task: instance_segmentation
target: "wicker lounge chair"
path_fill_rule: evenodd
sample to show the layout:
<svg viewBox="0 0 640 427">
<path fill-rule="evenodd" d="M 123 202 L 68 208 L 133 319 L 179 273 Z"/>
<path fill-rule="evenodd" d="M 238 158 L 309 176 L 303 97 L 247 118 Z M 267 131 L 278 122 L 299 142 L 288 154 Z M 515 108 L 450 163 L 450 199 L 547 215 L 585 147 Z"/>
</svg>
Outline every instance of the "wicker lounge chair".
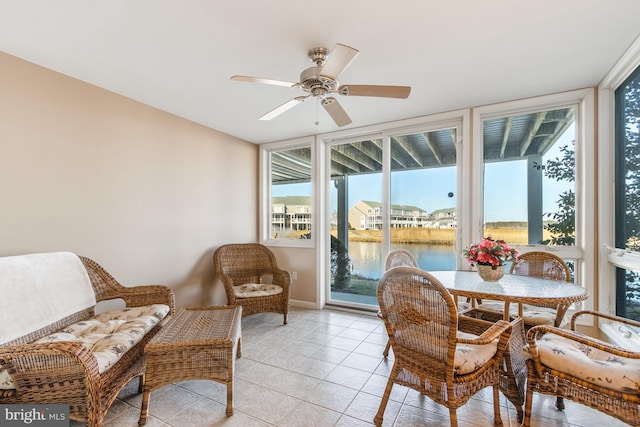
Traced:
<svg viewBox="0 0 640 427">
<path fill-rule="evenodd" d="M 289 305 L 291 280 L 289 272 L 279 268 L 274 254 L 267 246 L 256 243 L 245 243 L 243 244 L 231 244 L 220 246 L 214 253 L 213 258 L 216 275 L 223 282 L 228 300 L 227 305 L 241 305 L 243 309 L 243 316 L 264 312 L 282 313 L 284 317 L 283 323 L 287 325 L 287 317 Z"/>
<path fill-rule="evenodd" d="M 390 331 L 395 360 L 374 422 L 378 426 L 382 425 L 384 412 L 394 384 L 410 387 L 449 408 L 451 425 L 457 426 L 457 409 L 463 405 L 479 390 L 489 386 L 493 386 L 494 408 L 494 423 L 501 424 L 499 393 L 499 375 L 498 368 L 509 340 L 511 325 L 502 319 L 494 323 L 459 315 L 453 297 L 442 284 L 426 271 L 409 267 L 397 267 L 385 272 L 378 285 L 378 298 L 385 324 Z"/>
<path fill-rule="evenodd" d="M 640 425 L 640 353 L 627 350 L 575 332 L 576 319 L 584 315 L 591 315 L 601 319 L 606 319 L 640 329 L 640 322 L 593 311 L 579 311 L 572 316 L 570 325 L 571 331 L 552 326 L 542 325 L 531 328 L 528 333 L 529 351 L 532 357 L 527 360 L 528 374 L 526 393 L 524 427 L 530 426 L 533 392 L 546 394 L 568 399 L 606 413 L 631 425 Z"/>
</svg>

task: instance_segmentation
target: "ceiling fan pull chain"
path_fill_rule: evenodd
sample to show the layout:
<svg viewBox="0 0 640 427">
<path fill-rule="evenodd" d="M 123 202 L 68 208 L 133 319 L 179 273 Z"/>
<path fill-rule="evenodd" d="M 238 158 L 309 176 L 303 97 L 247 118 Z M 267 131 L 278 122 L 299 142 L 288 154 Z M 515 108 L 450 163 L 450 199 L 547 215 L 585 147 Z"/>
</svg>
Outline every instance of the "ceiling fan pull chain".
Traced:
<svg viewBox="0 0 640 427">
<path fill-rule="evenodd" d="M 318 112 L 318 108 L 319 108 L 318 106 L 320 101 L 318 100 L 316 100 L 316 118 L 315 125 L 319 125 Z"/>
</svg>

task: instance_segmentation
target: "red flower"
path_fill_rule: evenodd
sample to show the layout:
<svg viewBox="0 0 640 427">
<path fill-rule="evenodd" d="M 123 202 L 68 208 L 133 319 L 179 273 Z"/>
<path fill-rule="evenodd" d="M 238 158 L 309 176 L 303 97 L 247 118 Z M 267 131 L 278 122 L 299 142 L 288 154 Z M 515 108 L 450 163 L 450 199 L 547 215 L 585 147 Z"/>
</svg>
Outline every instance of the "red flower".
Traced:
<svg viewBox="0 0 640 427">
<path fill-rule="evenodd" d="M 510 248 L 508 244 L 503 240 L 494 240 L 490 237 L 485 237 L 480 243 L 471 245 L 470 247 L 463 250 L 463 255 L 471 265 L 479 264 L 483 265 L 500 266 L 509 261 L 515 261 L 517 257 L 517 251 Z"/>
</svg>

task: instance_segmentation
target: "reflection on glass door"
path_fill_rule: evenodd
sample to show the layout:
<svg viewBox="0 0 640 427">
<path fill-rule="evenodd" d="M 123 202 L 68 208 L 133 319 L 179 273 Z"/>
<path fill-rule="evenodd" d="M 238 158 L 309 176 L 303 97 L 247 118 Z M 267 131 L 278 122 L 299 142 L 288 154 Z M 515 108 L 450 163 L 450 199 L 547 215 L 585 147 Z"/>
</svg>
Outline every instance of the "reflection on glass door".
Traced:
<svg viewBox="0 0 640 427">
<path fill-rule="evenodd" d="M 331 226 L 331 290 L 327 300 L 336 303 L 377 306 L 377 283 L 383 272 L 385 259 L 389 249 L 400 247 L 410 250 L 416 257 L 421 268 L 432 270 L 455 269 L 457 260 L 454 246 L 457 223 L 456 200 L 457 194 L 457 133 L 455 127 L 380 138 L 366 139 L 331 146 L 330 222 Z M 385 178 L 383 170 L 390 170 L 390 177 Z M 389 200 L 385 203 L 385 194 L 389 194 Z M 384 191 L 389 182 L 389 192 Z"/>
</svg>

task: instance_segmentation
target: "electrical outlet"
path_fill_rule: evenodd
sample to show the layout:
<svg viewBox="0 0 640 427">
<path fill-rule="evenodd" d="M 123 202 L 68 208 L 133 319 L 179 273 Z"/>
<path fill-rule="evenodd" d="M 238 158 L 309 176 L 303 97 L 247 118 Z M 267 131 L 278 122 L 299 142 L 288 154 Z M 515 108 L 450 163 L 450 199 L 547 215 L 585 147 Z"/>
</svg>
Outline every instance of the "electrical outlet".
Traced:
<svg viewBox="0 0 640 427">
<path fill-rule="evenodd" d="M 293 271 L 290 273 L 292 281 L 295 280 L 297 280 L 297 272 L 295 271 Z"/>
</svg>

